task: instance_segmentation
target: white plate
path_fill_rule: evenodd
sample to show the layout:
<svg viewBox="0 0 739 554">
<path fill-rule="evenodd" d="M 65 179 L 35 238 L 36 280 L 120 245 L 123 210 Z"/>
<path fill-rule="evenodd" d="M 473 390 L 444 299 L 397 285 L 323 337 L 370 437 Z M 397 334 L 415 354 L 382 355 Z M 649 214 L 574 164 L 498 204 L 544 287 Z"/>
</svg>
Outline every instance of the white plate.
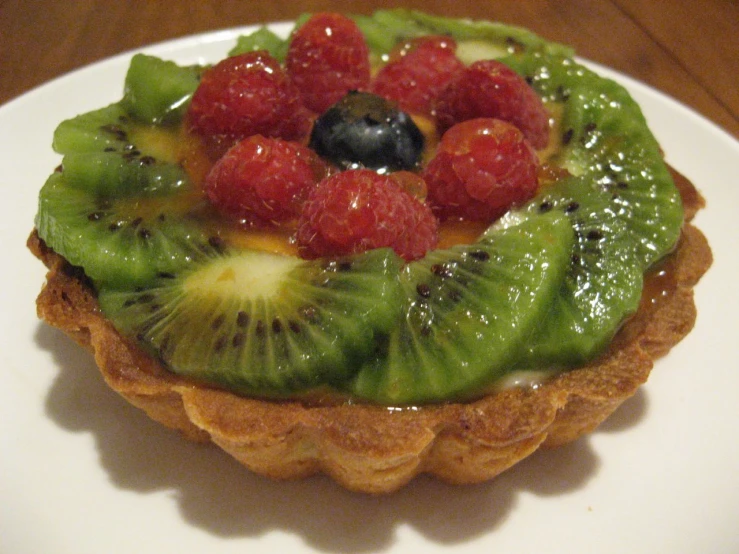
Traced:
<svg viewBox="0 0 739 554">
<path fill-rule="evenodd" d="M 79 70 L 41 87 L 0 108 L 0 234 L 5 255 L 0 280 L 0 342 L 0 551 L 17 554 L 36 553 L 289 552 L 545 552 L 652 553 L 739 552 L 739 442 L 736 435 L 738 374 L 737 345 L 739 297 L 733 290 L 739 270 L 735 241 L 737 232 L 739 142 L 689 110 L 646 86 L 602 68 L 603 72 L 623 82 L 640 102 L 671 163 L 691 178 L 707 199 L 709 207 L 696 218 L 713 247 L 716 262 L 695 291 L 700 316 L 694 331 L 654 368 L 650 381 L 596 433 L 555 451 L 540 452 L 492 482 L 478 486 L 450 487 L 422 477 L 394 496 L 377 498 L 347 493 L 322 476 L 295 483 L 276 483 L 254 476 L 215 448 L 191 444 L 152 422 L 105 387 L 90 357 L 61 334 L 37 321 L 33 303 L 45 276 L 43 268 L 23 246 L 33 223 L 38 190 L 60 159 L 50 150 L 51 133 L 60 120 L 118 100 L 130 53 Z M 215 61 L 225 54 L 242 28 L 153 45 L 147 52 L 184 63 Z"/>
</svg>

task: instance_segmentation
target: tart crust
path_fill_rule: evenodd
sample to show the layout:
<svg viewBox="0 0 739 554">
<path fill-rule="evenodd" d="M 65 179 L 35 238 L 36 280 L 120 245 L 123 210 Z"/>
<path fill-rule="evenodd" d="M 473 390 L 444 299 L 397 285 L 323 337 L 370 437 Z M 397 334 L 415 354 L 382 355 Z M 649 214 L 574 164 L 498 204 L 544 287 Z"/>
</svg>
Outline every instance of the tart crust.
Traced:
<svg viewBox="0 0 739 554">
<path fill-rule="evenodd" d="M 684 201 L 686 222 L 677 248 L 650 273 L 639 310 L 620 330 L 607 352 L 587 366 L 563 373 L 537 386 L 507 388 L 471 402 L 399 408 L 347 403 L 316 403 L 251 399 L 184 379 L 166 370 L 129 340 L 120 335 L 100 311 L 93 291 L 83 274 L 46 246 L 34 230 L 27 246 L 49 268 L 46 283 L 37 299 L 38 316 L 92 352 L 107 384 L 153 419 L 197 441 L 211 441 L 256 473 L 276 479 L 295 479 L 323 471 L 348 489 L 369 493 L 390 493 L 424 472 L 451 483 L 473 483 L 489 480 L 540 448 L 566 444 L 593 430 L 646 381 L 656 359 L 665 354 L 691 330 L 697 317 L 692 288 L 712 264 L 711 250 L 703 234 L 689 222 L 704 203 L 702 196 L 686 178 L 672 171 Z"/>
</svg>

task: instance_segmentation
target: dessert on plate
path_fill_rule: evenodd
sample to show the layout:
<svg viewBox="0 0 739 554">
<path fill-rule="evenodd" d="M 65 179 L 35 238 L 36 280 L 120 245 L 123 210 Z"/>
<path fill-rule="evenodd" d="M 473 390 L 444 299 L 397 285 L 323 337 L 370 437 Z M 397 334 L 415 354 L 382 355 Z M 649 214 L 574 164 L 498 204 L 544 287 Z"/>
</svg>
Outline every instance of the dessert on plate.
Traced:
<svg viewBox="0 0 739 554">
<path fill-rule="evenodd" d="M 287 38 L 264 27 L 240 37 L 227 57 L 209 66 L 184 66 L 141 53 L 132 57 L 121 101 L 60 123 L 52 144 L 63 160 L 43 187 L 29 249 L 50 268 L 37 304 L 39 316 L 91 351 L 107 384 L 154 419 L 194 440 L 212 441 L 256 473 L 276 478 L 297 478 L 323 471 L 349 489 L 374 493 L 393 492 L 421 472 L 458 484 L 488 480 L 541 447 L 565 444 L 594 429 L 645 382 L 654 363 L 689 332 L 697 316 L 691 290 L 711 264 L 710 246 L 690 221 L 704 201 L 690 182 L 668 166 L 638 106 L 623 87 L 580 65 L 569 48 L 504 24 L 446 19 L 415 11 L 390 10 L 363 17 L 326 13 L 302 17 Z"/>
</svg>

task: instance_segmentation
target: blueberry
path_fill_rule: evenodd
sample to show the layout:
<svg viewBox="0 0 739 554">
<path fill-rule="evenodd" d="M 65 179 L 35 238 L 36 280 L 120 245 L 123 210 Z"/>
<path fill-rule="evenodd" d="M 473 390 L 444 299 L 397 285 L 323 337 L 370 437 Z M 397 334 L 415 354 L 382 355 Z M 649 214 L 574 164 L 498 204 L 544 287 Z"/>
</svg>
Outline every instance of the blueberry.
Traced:
<svg viewBox="0 0 739 554">
<path fill-rule="evenodd" d="M 373 94 L 363 92 L 351 91 L 317 119 L 310 137 L 310 147 L 321 156 L 345 169 L 362 167 L 381 172 L 417 169 L 424 146 L 424 137 L 409 115 L 399 109 L 395 103 Z"/>
</svg>

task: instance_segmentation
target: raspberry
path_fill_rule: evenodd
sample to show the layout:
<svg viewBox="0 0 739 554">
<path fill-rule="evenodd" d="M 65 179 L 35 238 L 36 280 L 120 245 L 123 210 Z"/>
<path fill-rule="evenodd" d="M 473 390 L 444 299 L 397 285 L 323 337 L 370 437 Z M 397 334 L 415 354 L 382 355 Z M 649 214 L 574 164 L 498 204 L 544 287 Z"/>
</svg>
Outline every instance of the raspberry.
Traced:
<svg viewBox="0 0 739 554">
<path fill-rule="evenodd" d="M 361 32 L 355 23 L 346 16 L 333 13 L 320 13 L 312 16 L 299 28 L 295 31 L 289 46 L 285 63 L 289 75 L 302 94 L 304 104 L 316 113 L 322 113 L 341 98 L 350 90 L 364 90 L 369 85 L 370 75 L 369 49 Z"/>
<path fill-rule="evenodd" d="M 443 135 L 437 153 L 424 170 L 423 175 L 428 187 L 428 201 L 442 218 L 457 217 L 479 221 L 492 221 L 507 211 L 512 205 L 526 201 L 536 194 L 538 186 L 538 159 L 535 152 L 518 128 L 504 121 L 488 118 L 480 118 L 466 121 L 454 126 Z"/>
<path fill-rule="evenodd" d="M 506 65 L 496 60 L 481 60 L 474 63 L 457 76 L 439 96 L 436 106 L 436 112 L 440 131 L 443 132 L 455 124 L 472 118 L 489 117 L 505 120 L 519 127 L 535 149 L 545 148 L 549 139 L 549 115 L 540 98 L 522 77 Z"/>
<path fill-rule="evenodd" d="M 451 37 L 431 36 L 411 40 L 392 53 L 389 62 L 379 70 L 371 85 L 371 92 L 396 101 L 403 110 L 422 114 L 433 114 L 433 104 L 440 91 L 444 89 L 455 76 L 463 71 L 465 66 L 455 55 L 456 43 Z"/>
<path fill-rule="evenodd" d="M 257 51 L 226 58 L 204 73 L 200 84 L 194 93 L 187 116 L 188 125 L 191 131 L 205 138 L 216 159 L 228 148 L 240 140 L 256 134 L 288 140 L 304 140 L 310 131 L 311 123 L 311 114 L 303 105 L 299 93 L 277 61 L 264 51 Z"/>
<path fill-rule="evenodd" d="M 212 168 L 206 177 L 204 188 L 211 201 L 223 214 L 252 223 L 286 221 L 297 217 L 308 194 L 322 176 L 320 159 L 309 149 L 297 143 L 255 135 L 244 140 L 231 148 Z"/>
<path fill-rule="evenodd" d="M 312 191 L 306 202 L 298 224 L 297 240 L 301 256 L 308 258 L 342 255 L 362 252 L 373 248 L 392 247 L 398 255 L 408 261 L 423 257 L 437 242 L 437 222 L 428 206 L 404 191 L 393 178 L 367 169 L 343 171 L 325 179 Z"/>
</svg>

